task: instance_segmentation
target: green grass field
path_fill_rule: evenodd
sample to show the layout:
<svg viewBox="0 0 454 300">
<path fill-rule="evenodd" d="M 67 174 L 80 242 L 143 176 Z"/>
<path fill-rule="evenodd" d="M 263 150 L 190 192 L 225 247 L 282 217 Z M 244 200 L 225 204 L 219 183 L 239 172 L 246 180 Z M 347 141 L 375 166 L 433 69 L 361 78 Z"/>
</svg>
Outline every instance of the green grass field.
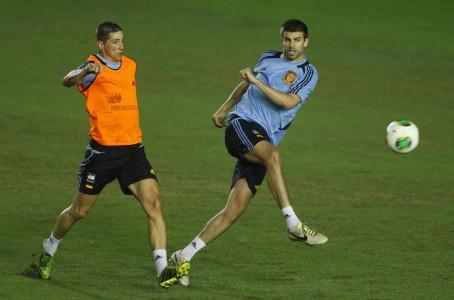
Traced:
<svg viewBox="0 0 454 300">
<path fill-rule="evenodd" d="M 1 35 L 0 110 L 0 198 L 0 299 L 404 299 L 452 299 L 454 292 L 454 102 L 454 73 L 453 2 L 448 0 L 420 1 L 401 0 L 391 1 L 165 1 L 110 1 L 102 5 L 93 1 L 33 1 L 18 0 L 0 2 Z M 21 271 L 35 259 L 42 241 L 49 233 L 59 212 L 69 204 L 75 192 L 76 175 L 87 141 L 88 122 L 83 97 L 61 85 L 61 78 L 96 50 L 94 31 L 100 21 L 115 20 L 124 28 L 127 41 L 126 53 L 138 62 L 138 86 L 142 126 L 147 153 L 160 178 L 162 199 L 168 228 L 168 253 L 186 245 L 200 230 L 211 216 L 223 207 L 228 193 L 234 159 L 227 154 L 223 144 L 223 131 L 212 127 L 210 117 L 239 81 L 238 71 L 245 66 L 253 66 L 259 54 L 266 49 L 280 49 L 279 26 L 285 19 L 299 17 L 309 24 L 311 43 L 307 55 L 320 72 L 319 84 L 310 101 L 303 107 L 280 147 L 293 204 L 298 214 L 310 220 L 331 239 L 327 245 L 319 248 L 300 247 L 288 241 L 284 222 L 265 184 L 245 213 L 231 229 L 196 256 L 192 262 L 191 287 L 158 288 L 146 236 L 145 216 L 137 202 L 122 195 L 116 182 L 106 188 L 92 212 L 72 230 L 61 244 L 50 282 L 22 277 Z M 421 141 L 419 147 L 409 155 L 395 155 L 384 144 L 384 132 L 388 122 L 408 117 L 420 127 Z"/>
</svg>

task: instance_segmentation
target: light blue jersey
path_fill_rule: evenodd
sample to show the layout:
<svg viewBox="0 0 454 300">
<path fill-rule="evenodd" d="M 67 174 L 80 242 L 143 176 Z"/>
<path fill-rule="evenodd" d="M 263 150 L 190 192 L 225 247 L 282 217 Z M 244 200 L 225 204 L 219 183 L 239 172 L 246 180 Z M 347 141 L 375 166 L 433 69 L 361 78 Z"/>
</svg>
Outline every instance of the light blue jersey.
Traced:
<svg viewBox="0 0 454 300">
<path fill-rule="evenodd" d="M 304 60 L 295 62 L 287 60 L 282 52 L 272 51 L 265 51 L 259 59 L 254 69 L 257 78 L 265 84 L 276 90 L 286 93 L 292 93 L 300 97 L 300 101 L 296 106 L 291 109 L 286 109 L 272 103 L 260 89 L 252 83 L 242 97 L 241 101 L 235 106 L 229 117 L 236 115 L 249 121 L 256 122 L 266 130 L 274 145 L 277 145 L 282 139 L 300 107 L 308 98 L 311 92 L 314 90 L 318 80 L 318 74 L 314 66 L 305 59 Z"/>
</svg>

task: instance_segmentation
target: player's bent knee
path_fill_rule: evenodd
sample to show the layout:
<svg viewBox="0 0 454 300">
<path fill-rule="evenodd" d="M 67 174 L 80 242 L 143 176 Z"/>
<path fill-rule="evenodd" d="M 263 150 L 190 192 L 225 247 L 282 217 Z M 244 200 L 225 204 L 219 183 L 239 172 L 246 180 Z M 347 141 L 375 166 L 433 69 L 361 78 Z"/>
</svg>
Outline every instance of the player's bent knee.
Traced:
<svg viewBox="0 0 454 300">
<path fill-rule="evenodd" d="M 89 211 L 89 209 L 79 206 L 72 206 L 69 211 L 70 216 L 76 221 L 83 219 L 88 213 Z"/>
<path fill-rule="evenodd" d="M 241 203 L 237 203 L 235 209 L 236 215 L 238 215 L 238 216 L 242 214 L 247 208 L 248 207 L 248 203 L 242 202 Z"/>
<path fill-rule="evenodd" d="M 225 219 L 228 220 L 229 223 L 233 223 L 235 220 L 239 218 L 246 209 L 248 205 L 249 204 L 245 203 L 241 202 L 243 203 L 237 203 L 229 205 L 229 207 L 224 209 L 222 213 Z"/>
<path fill-rule="evenodd" d="M 266 163 L 267 167 L 271 167 L 273 166 L 280 165 L 281 161 L 281 156 L 278 150 L 277 149 L 273 149 L 271 153 L 266 161 Z"/>
<path fill-rule="evenodd" d="M 223 220 L 229 224 L 231 224 L 237 219 L 238 219 L 241 214 L 241 212 L 235 211 L 229 211 L 225 210 L 222 212 Z"/>
<path fill-rule="evenodd" d="M 162 209 L 162 205 L 159 199 L 154 197 L 146 197 L 143 202 L 143 206 L 146 213 L 147 213 L 148 217 L 152 218 L 157 214 L 161 214 Z"/>
</svg>

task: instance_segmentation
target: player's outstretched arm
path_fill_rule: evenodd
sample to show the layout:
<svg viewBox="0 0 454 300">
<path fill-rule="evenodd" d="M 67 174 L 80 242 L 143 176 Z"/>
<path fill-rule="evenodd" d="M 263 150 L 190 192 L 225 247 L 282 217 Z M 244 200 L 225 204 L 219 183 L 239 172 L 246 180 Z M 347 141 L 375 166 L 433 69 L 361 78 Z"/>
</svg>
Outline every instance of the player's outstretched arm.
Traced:
<svg viewBox="0 0 454 300">
<path fill-rule="evenodd" d="M 270 101 L 277 105 L 286 109 L 290 109 L 296 106 L 301 100 L 297 95 L 290 93 L 284 93 L 273 88 L 265 84 L 256 77 L 250 68 L 246 68 L 242 70 L 241 69 L 240 74 L 243 79 L 257 86 L 267 97 Z"/>
<path fill-rule="evenodd" d="M 246 91 L 250 84 L 250 83 L 246 81 L 242 81 L 241 83 L 237 85 L 233 91 L 227 99 L 221 106 L 212 116 L 212 120 L 215 126 L 221 128 L 225 126 L 225 119 L 230 108 L 236 104 L 241 100 L 242 96 Z"/>
<path fill-rule="evenodd" d="M 62 82 L 64 86 L 69 87 L 73 86 L 79 83 L 87 74 L 91 73 L 98 74 L 102 69 L 103 68 L 99 65 L 94 63 L 88 63 L 84 68 L 80 69 L 76 69 L 71 71 L 63 78 L 63 82 Z"/>
</svg>

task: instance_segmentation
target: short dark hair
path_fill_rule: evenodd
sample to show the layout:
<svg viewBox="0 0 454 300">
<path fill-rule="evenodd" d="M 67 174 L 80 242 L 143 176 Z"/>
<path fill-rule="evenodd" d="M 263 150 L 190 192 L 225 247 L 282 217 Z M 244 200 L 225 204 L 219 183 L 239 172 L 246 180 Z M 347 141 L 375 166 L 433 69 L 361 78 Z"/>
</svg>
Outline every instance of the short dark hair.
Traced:
<svg viewBox="0 0 454 300">
<path fill-rule="evenodd" d="M 110 33 L 121 31 L 122 31 L 122 29 L 119 25 L 115 23 L 110 21 L 106 21 L 98 25 L 96 32 L 96 36 L 98 41 L 101 41 L 106 42 L 109 37 Z"/>
<path fill-rule="evenodd" d="M 297 19 L 292 19 L 285 21 L 281 26 L 281 30 L 280 32 L 282 37 L 283 32 L 303 32 L 304 34 L 304 38 L 307 38 L 308 36 L 308 28 L 306 24 L 302 21 Z"/>
</svg>

